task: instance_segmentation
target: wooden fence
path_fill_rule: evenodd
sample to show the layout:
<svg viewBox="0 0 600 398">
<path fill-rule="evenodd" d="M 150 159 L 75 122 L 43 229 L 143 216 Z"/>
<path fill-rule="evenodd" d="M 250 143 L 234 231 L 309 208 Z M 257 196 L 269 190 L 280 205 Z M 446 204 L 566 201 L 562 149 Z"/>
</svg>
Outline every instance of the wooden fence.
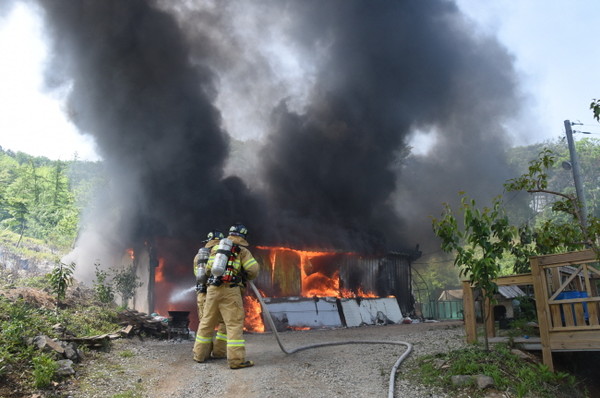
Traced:
<svg viewBox="0 0 600 398">
<path fill-rule="evenodd" d="M 530 260 L 532 273 L 499 278 L 495 281 L 499 285 L 532 285 L 534 289 L 543 360 L 550 370 L 554 371 L 552 352 L 563 351 L 577 351 L 600 350 L 600 298 L 599 293 L 600 271 L 596 254 L 591 250 L 532 257 Z M 469 282 L 463 282 L 465 323 L 467 342 L 477 342 L 475 309 L 473 297 L 473 290 Z M 495 325 L 490 303 L 486 302 L 486 313 L 491 314 L 486 320 L 486 332 L 489 338 L 495 336 Z"/>
</svg>

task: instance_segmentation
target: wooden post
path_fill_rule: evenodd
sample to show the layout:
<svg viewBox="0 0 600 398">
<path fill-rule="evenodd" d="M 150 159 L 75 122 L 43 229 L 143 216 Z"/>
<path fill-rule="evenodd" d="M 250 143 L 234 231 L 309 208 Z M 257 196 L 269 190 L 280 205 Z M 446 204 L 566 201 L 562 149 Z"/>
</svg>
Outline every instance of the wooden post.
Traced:
<svg viewBox="0 0 600 398">
<path fill-rule="evenodd" d="M 545 274 L 542 274 L 543 270 L 540 265 L 538 257 L 531 257 L 530 260 L 536 303 L 537 314 L 539 325 L 540 336 L 542 348 L 543 363 L 548 367 L 550 371 L 554 372 L 553 362 L 549 334 L 550 322 L 547 301 L 549 297 L 547 287 Z"/>
<path fill-rule="evenodd" d="M 477 343 L 477 330 L 476 325 L 475 306 L 473 297 L 473 293 L 471 285 L 469 281 L 462 281 L 463 289 L 463 305 L 465 328 L 467 343 Z"/>
</svg>

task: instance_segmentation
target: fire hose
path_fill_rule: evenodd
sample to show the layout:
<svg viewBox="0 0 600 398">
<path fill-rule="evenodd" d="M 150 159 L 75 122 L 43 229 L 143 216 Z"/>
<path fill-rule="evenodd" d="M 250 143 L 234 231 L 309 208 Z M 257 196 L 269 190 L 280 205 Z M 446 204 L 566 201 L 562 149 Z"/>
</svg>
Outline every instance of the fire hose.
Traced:
<svg viewBox="0 0 600 398">
<path fill-rule="evenodd" d="M 326 342 L 297 347 L 297 348 L 289 350 L 284 347 L 281 341 L 273 320 L 269 311 L 260 293 L 252 281 L 248 282 L 260 303 L 271 329 L 274 333 L 278 344 L 282 351 L 287 354 L 293 354 L 297 352 L 313 348 L 328 346 L 355 344 L 386 344 L 401 345 L 406 347 L 406 351 L 402 354 L 394 364 L 390 373 L 388 394 L 388 398 L 394 398 L 394 393 L 395 377 L 399 366 L 412 351 L 412 344 L 407 342 L 401 341 L 368 340 L 356 340 L 346 341 Z"/>
</svg>

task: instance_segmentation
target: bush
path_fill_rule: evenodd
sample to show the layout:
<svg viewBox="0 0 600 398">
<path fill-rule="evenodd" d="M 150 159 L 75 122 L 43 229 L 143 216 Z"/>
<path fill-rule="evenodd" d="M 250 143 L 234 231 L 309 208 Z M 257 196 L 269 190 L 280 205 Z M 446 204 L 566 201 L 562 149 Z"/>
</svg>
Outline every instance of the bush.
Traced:
<svg viewBox="0 0 600 398">
<path fill-rule="evenodd" d="M 102 303 L 108 304 L 113 302 L 114 298 L 114 294 L 112 285 L 108 281 L 108 274 L 104 271 L 100 269 L 100 264 L 96 263 L 95 266 L 95 271 L 96 279 L 94 282 L 94 288 L 97 299 Z"/>
<path fill-rule="evenodd" d="M 35 388 L 44 388 L 48 387 L 53 380 L 55 373 L 58 368 L 58 364 L 48 355 L 43 353 L 39 355 L 32 358 L 33 365 L 33 384 Z"/>
<path fill-rule="evenodd" d="M 579 392 L 580 396 L 575 394 L 577 381 L 573 376 L 559 372 L 554 373 L 549 371 L 545 365 L 528 362 L 513 354 L 507 345 L 497 344 L 493 350 L 487 351 L 477 346 L 473 346 L 445 354 L 431 355 L 419 358 L 418 367 L 415 371 L 415 375 L 423 384 L 434 385 L 450 390 L 455 389 L 451 382 L 451 377 L 458 375 L 478 375 L 483 374 L 493 378 L 496 388 L 501 391 L 507 391 L 517 397 L 526 397 L 528 393 L 540 398 L 575 397 L 583 397 L 586 392 Z M 482 392 L 474 391 L 472 396 L 478 396 Z"/>
</svg>

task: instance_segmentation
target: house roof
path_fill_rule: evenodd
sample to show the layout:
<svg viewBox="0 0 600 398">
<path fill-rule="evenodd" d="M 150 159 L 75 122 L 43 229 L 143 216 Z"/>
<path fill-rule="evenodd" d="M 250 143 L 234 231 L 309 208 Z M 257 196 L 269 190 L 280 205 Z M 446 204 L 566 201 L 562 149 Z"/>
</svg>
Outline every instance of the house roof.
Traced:
<svg viewBox="0 0 600 398">
<path fill-rule="evenodd" d="M 519 297 L 526 296 L 526 293 L 516 285 L 509 285 L 505 286 L 498 286 L 499 294 L 503 296 L 505 298 L 514 298 Z"/>
<path fill-rule="evenodd" d="M 526 293 L 516 285 L 510 285 L 506 286 L 498 286 L 498 292 L 503 298 L 510 299 L 518 297 L 526 296 Z M 463 289 L 448 289 L 450 290 L 445 290 L 439 295 L 438 301 L 444 301 L 463 300 Z"/>
</svg>

